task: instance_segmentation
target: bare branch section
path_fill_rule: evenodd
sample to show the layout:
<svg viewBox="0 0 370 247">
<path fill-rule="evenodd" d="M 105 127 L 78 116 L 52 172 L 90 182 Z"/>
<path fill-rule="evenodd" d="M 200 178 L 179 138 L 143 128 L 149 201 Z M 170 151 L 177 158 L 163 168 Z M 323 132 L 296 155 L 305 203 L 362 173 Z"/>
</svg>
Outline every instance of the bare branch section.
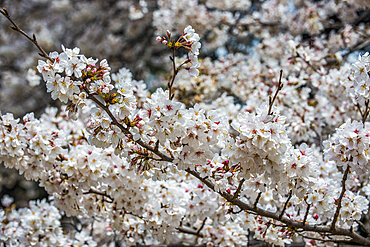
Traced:
<svg viewBox="0 0 370 247">
<path fill-rule="evenodd" d="M 104 198 L 105 197 L 109 199 L 110 200 L 106 202 L 112 203 L 115 200 L 112 197 L 107 194 L 105 193 L 107 192 L 103 192 L 92 189 L 89 190 L 89 191 L 82 193 L 85 194 L 93 194 L 100 195 Z"/>
<path fill-rule="evenodd" d="M 182 68 L 182 66 L 186 64 L 187 60 L 186 60 L 181 64 L 177 67 L 176 68 L 175 58 L 176 48 L 174 47 L 170 49 L 172 49 L 172 56 L 170 56 L 170 60 L 172 61 L 173 73 L 173 74 L 170 81 L 167 84 L 167 88 L 169 91 L 169 99 L 171 100 L 173 99 L 175 95 L 173 92 L 173 85 L 176 77 L 179 72 Z"/>
<path fill-rule="evenodd" d="M 303 222 L 303 224 L 306 224 L 306 222 L 308 215 L 311 205 L 312 204 L 308 204 L 307 207 L 304 217 Z"/>
<path fill-rule="evenodd" d="M 340 240 L 328 239 L 324 239 L 312 237 L 303 235 L 304 234 L 298 234 L 302 237 L 308 239 L 310 239 L 322 242 L 332 242 L 340 244 L 350 244 L 352 243 L 353 245 L 353 241 L 349 240 Z"/>
<path fill-rule="evenodd" d="M 362 122 L 364 125 L 370 113 L 370 109 L 369 105 L 370 101 L 369 100 L 365 100 L 365 108 L 363 112 L 362 111 L 361 107 L 358 103 L 355 105 L 357 108 L 362 118 Z"/>
<path fill-rule="evenodd" d="M 177 228 L 180 232 L 189 234 L 194 235 L 198 237 L 204 238 L 203 234 L 200 233 L 202 229 L 203 229 L 205 224 L 207 220 L 207 216 L 203 221 L 201 226 L 196 230 L 183 227 L 179 227 Z"/>
<path fill-rule="evenodd" d="M 284 205 L 283 209 L 279 217 L 281 219 L 283 216 L 290 200 L 292 196 L 292 190 L 290 190 L 288 198 Z"/>
<path fill-rule="evenodd" d="M 364 225 L 365 224 L 360 221 L 360 220 L 356 220 L 356 224 L 357 222 L 365 232 L 367 235 L 368 238 L 370 235 L 370 230 Z"/>
<path fill-rule="evenodd" d="M 274 96 L 273 97 L 272 99 L 270 94 L 269 100 L 269 104 L 268 115 L 272 115 L 274 113 L 270 112 L 272 111 L 272 107 L 274 103 L 277 98 L 277 96 L 279 92 L 283 87 L 283 85 L 281 81 L 282 77 L 283 70 L 280 70 L 280 74 L 278 83 L 276 91 Z"/>
<path fill-rule="evenodd" d="M 243 178 L 240 182 L 238 187 L 235 193 L 234 194 L 233 199 L 231 200 L 236 200 L 234 199 L 238 198 L 238 196 L 242 188 L 243 182 L 244 184 L 245 179 Z"/>
<path fill-rule="evenodd" d="M 344 196 L 346 190 L 345 185 L 348 175 L 348 174 L 350 170 L 350 166 L 348 164 L 347 167 L 344 173 L 342 180 L 342 190 L 340 196 L 338 200 L 338 205 L 335 213 L 333 219 L 331 226 L 331 229 L 335 229 L 335 225 L 338 219 L 341 207 L 341 203 Z"/>
<path fill-rule="evenodd" d="M 170 55 L 171 62 L 172 60 L 173 71 L 173 75 L 170 82 L 169 81 L 167 86 L 169 91 L 169 99 L 172 100 L 174 96 L 174 93 L 173 95 L 172 90 L 175 78 L 178 72 L 177 68 L 176 70 L 175 57 L 175 50 L 176 49 L 172 48 L 173 53 L 171 57 Z"/>
<path fill-rule="evenodd" d="M 196 230 L 183 227 L 179 227 L 176 229 L 180 231 L 180 232 L 188 234 L 197 236 L 198 237 L 203 237 L 201 238 L 205 237 L 201 234 L 197 232 L 199 231 Z"/>
<path fill-rule="evenodd" d="M 5 9 L 7 8 L 2 8 L 2 10 L 0 10 L 0 13 L 6 17 L 13 25 L 14 26 L 10 26 L 12 29 L 20 33 L 33 43 L 39 50 L 40 51 L 39 55 L 47 59 L 51 62 L 54 63 L 54 59 L 51 58 L 38 43 L 36 37 L 36 36 L 33 32 L 33 36 L 32 38 L 26 33 L 21 29 L 19 27 L 12 19 L 10 16 L 9 12 Z"/>
</svg>

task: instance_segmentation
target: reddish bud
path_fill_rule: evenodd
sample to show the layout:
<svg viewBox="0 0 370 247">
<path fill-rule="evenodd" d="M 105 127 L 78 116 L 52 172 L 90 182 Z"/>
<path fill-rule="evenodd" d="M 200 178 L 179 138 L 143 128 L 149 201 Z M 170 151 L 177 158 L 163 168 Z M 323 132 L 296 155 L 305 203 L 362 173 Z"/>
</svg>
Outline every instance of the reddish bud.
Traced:
<svg viewBox="0 0 370 247">
<path fill-rule="evenodd" d="M 317 220 L 319 216 L 318 215 L 316 212 L 313 216 L 314 219 Z"/>
</svg>

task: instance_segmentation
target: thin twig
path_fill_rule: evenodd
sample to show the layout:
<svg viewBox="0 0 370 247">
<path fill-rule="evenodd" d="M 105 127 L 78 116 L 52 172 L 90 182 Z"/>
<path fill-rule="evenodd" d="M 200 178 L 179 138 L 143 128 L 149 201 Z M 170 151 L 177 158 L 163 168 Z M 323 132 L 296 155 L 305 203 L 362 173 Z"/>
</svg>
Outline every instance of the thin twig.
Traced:
<svg viewBox="0 0 370 247">
<path fill-rule="evenodd" d="M 243 178 L 240 182 L 236 191 L 234 194 L 233 199 L 231 200 L 235 200 L 238 196 L 242 188 L 243 182 L 244 184 L 245 179 Z"/>
<path fill-rule="evenodd" d="M 364 115 L 362 119 L 363 124 L 365 124 L 365 123 L 370 111 L 369 108 L 369 100 L 365 100 L 365 108 Z"/>
<path fill-rule="evenodd" d="M 195 230 L 183 227 L 180 227 L 176 228 L 176 229 L 183 233 L 194 235 L 202 238 L 205 237 L 202 234 L 198 233 L 198 230 Z"/>
<path fill-rule="evenodd" d="M 170 55 L 170 60 L 172 61 L 173 73 L 173 75 L 170 81 L 168 82 L 167 87 L 169 91 L 169 98 L 171 101 L 174 97 L 173 90 L 173 85 L 176 77 L 178 73 L 181 69 L 183 65 L 184 65 L 189 61 L 187 60 L 186 60 L 182 63 L 176 68 L 175 59 L 175 52 L 176 48 L 172 48 L 173 53 L 171 57 Z"/>
<path fill-rule="evenodd" d="M 290 199 L 291 199 L 292 195 L 292 190 L 290 190 L 289 195 L 285 203 L 282 211 L 279 217 L 281 219 L 282 218 L 284 214 Z"/>
<path fill-rule="evenodd" d="M 169 95 L 169 99 L 172 100 L 174 96 L 174 94 L 172 94 L 172 87 L 176 76 L 178 72 L 176 68 L 175 59 L 175 48 L 172 48 L 173 53 L 172 58 L 170 55 L 170 59 L 172 60 L 173 71 L 173 75 L 170 82 L 169 81 L 167 87 L 168 85 Z"/>
<path fill-rule="evenodd" d="M 304 224 L 306 224 L 306 222 L 308 215 L 311 205 L 312 204 L 307 204 L 307 208 L 304 216 L 303 223 Z"/>
<path fill-rule="evenodd" d="M 364 114 L 362 112 L 361 107 L 358 103 L 354 105 L 357 107 L 357 108 L 360 114 L 362 119 L 364 119 Z"/>
<path fill-rule="evenodd" d="M 253 206 L 255 208 L 257 208 L 257 205 L 262 193 L 263 192 L 259 192 L 258 196 L 257 197 Z"/>
<path fill-rule="evenodd" d="M 347 167 L 344 173 L 342 180 L 342 190 L 340 196 L 338 200 L 338 205 L 335 213 L 333 219 L 332 223 L 330 228 L 333 230 L 335 229 L 335 225 L 339 216 L 340 211 L 341 207 L 341 203 L 344 196 L 346 190 L 345 185 L 348 175 L 348 174 L 350 170 L 350 166 L 348 164 Z"/>
<path fill-rule="evenodd" d="M 202 229 L 203 229 L 207 219 L 207 217 L 205 217 L 205 218 L 202 223 L 202 224 L 197 231 L 197 235 L 202 235 L 200 233 Z"/>
<path fill-rule="evenodd" d="M 89 191 L 82 193 L 85 194 L 95 194 L 103 196 L 103 197 L 107 197 L 107 198 L 111 200 L 106 202 L 112 203 L 115 200 L 110 196 L 105 193 L 107 192 L 103 192 L 92 189 L 89 190 Z"/>
<path fill-rule="evenodd" d="M 273 98 L 272 99 L 270 94 L 269 99 L 269 104 L 268 115 L 272 115 L 272 111 L 271 113 L 272 107 L 276 99 L 279 92 L 283 87 L 283 85 L 281 81 L 282 77 L 283 70 L 280 70 L 280 75 L 277 87 L 275 94 Z"/>
<path fill-rule="evenodd" d="M 39 55 L 47 59 L 51 62 L 54 63 L 54 59 L 53 59 L 50 57 L 48 55 L 38 43 L 36 37 L 36 36 L 33 32 L 33 36 L 32 38 L 26 33 L 21 29 L 19 27 L 12 19 L 10 16 L 9 12 L 5 9 L 7 8 L 3 8 L 0 12 L 3 15 L 14 25 L 9 27 L 13 28 L 12 29 L 20 33 L 26 37 L 29 40 L 38 48 L 41 53 L 39 53 Z"/>
<path fill-rule="evenodd" d="M 92 218 L 91 227 L 90 234 L 88 235 L 93 236 L 94 226 L 95 217 L 93 215 Z"/>
</svg>

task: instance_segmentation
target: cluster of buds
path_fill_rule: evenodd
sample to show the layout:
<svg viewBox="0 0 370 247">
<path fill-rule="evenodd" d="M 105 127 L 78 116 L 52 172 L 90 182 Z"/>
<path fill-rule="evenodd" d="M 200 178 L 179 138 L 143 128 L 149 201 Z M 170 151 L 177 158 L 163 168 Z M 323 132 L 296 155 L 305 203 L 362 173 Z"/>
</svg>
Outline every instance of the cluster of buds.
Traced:
<svg viewBox="0 0 370 247">
<path fill-rule="evenodd" d="M 199 42 L 200 38 L 193 28 L 189 24 L 184 30 L 182 35 L 176 40 L 175 39 L 171 40 L 171 32 L 167 29 L 167 39 L 165 36 L 161 37 L 159 36 L 156 38 L 158 42 L 160 42 L 168 47 L 173 50 L 180 49 L 178 48 L 183 47 L 189 50 L 188 58 L 180 67 L 184 64 L 189 63 L 193 64 L 191 66 L 186 68 L 191 76 L 197 77 L 199 74 L 199 70 L 200 64 L 198 61 L 199 50 L 201 47 L 201 43 Z"/>
</svg>

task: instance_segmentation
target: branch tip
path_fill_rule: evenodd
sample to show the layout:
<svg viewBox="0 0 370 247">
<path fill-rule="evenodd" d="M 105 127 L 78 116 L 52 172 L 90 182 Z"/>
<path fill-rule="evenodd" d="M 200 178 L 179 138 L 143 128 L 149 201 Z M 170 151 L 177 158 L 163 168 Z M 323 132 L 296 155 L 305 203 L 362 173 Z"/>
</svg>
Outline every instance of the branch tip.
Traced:
<svg viewBox="0 0 370 247">
<path fill-rule="evenodd" d="M 2 11 L 0 10 L 1 13 L 7 17 L 9 17 L 9 14 L 6 8 L 4 7 L 3 6 Z"/>
</svg>

